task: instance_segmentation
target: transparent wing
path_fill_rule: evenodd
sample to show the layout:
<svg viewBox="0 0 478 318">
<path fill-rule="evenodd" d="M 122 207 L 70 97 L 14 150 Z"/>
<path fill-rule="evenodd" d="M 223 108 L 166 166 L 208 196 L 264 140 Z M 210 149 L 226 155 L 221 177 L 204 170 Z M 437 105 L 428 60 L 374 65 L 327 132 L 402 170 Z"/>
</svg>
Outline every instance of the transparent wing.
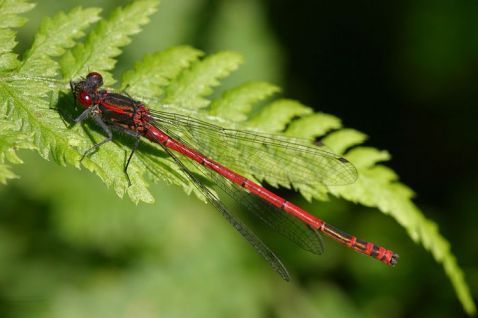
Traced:
<svg viewBox="0 0 478 318">
<path fill-rule="evenodd" d="M 302 248 L 315 254 L 323 254 L 323 243 L 318 231 L 309 226 L 297 218 L 276 207 L 268 202 L 250 193 L 245 189 L 213 171 L 193 162 L 198 171 L 207 178 L 212 181 L 215 187 L 238 203 L 245 207 L 245 211 L 258 218 L 275 231 L 287 238 Z M 168 132 L 169 136 L 175 139 L 179 142 L 190 148 L 195 149 L 195 145 L 183 140 L 179 134 L 182 126 L 177 126 L 174 132 Z M 160 123 L 158 123 L 158 128 L 162 128 Z"/>
<path fill-rule="evenodd" d="M 260 180 L 266 180 L 274 184 L 288 185 L 292 184 L 306 184 L 343 185 L 353 183 L 357 178 L 357 172 L 354 166 L 346 159 L 332 152 L 322 145 L 313 145 L 304 140 L 274 135 L 239 130 L 227 129 L 186 116 L 169 112 L 152 111 L 151 116 L 158 126 L 167 133 L 176 133 L 182 141 L 193 145 L 195 149 L 207 157 L 217 161 L 238 173 L 251 174 Z"/>
<path fill-rule="evenodd" d="M 275 254 L 252 232 L 232 215 L 215 194 L 205 187 L 193 173 L 184 165 L 180 159 L 167 148 L 165 146 L 161 145 L 165 151 L 169 154 L 182 170 L 189 178 L 199 191 L 204 195 L 208 202 L 212 204 L 224 217 L 254 248 L 284 280 L 288 281 L 290 280 L 290 276 L 286 268 Z M 203 167 L 191 160 L 190 163 L 194 165 L 200 171 L 205 171 Z"/>
<path fill-rule="evenodd" d="M 251 213 L 277 232 L 290 240 L 300 247 L 315 254 L 322 254 L 324 249 L 322 239 L 318 231 L 314 229 L 295 217 L 274 206 L 268 202 L 263 200 L 248 192 L 243 188 L 216 173 L 216 172 L 208 170 L 201 166 L 204 174 L 219 188 L 231 198 L 242 205 L 247 213 Z"/>
</svg>

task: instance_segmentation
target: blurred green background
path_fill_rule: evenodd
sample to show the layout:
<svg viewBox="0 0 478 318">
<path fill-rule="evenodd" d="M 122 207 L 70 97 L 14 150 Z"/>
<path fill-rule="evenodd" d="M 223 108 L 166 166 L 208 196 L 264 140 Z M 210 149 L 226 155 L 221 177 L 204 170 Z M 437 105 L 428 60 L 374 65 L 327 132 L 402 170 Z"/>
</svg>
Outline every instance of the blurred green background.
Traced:
<svg viewBox="0 0 478 318">
<path fill-rule="evenodd" d="M 0 317 L 398 317 L 459 317 L 464 313 L 443 270 L 422 247 L 416 246 L 393 220 L 374 210 L 338 201 L 307 203 L 295 194 L 282 192 L 291 199 L 345 230 L 399 251 L 401 257 L 399 265 L 391 269 L 327 240 L 325 256 L 310 255 L 267 230 L 260 233 L 288 266 L 293 276 L 292 283 L 284 283 L 226 223 L 217 212 L 175 187 L 162 185 L 152 187 L 158 201 L 153 205 L 134 205 L 127 199 L 119 199 L 92 174 L 43 161 L 35 153 L 21 152 L 26 164 L 14 167 L 20 178 L 0 187 Z M 115 73 L 119 75 L 145 54 L 179 44 L 190 44 L 210 53 L 220 50 L 237 50 L 245 56 L 245 63 L 220 89 L 250 80 L 268 80 L 283 87 L 285 96 L 297 99 L 318 110 L 337 115 L 347 125 L 370 135 L 370 145 L 389 150 L 395 158 L 388 164 L 418 193 L 417 203 L 440 227 L 441 232 L 450 242 L 476 299 L 478 291 L 478 252 L 475 233 L 478 222 L 478 172 L 475 168 L 478 149 L 477 101 L 478 57 L 478 5 L 475 1 L 431 0 L 388 2 L 252 0 L 162 0 L 158 13 L 120 57 Z M 29 23 L 20 30 L 18 52 L 24 51 L 30 44 L 42 18 L 78 5 L 78 1 L 43 0 L 28 15 Z M 103 7 L 105 15 L 124 1 L 85 1 L 80 5 Z"/>
</svg>

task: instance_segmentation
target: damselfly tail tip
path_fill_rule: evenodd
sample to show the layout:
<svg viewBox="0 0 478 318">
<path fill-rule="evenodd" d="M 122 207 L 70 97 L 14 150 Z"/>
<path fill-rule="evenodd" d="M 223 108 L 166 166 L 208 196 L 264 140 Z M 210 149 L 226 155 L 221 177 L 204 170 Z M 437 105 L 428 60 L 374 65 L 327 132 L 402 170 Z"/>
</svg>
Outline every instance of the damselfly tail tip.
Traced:
<svg viewBox="0 0 478 318">
<path fill-rule="evenodd" d="M 395 253 L 394 252 L 390 261 L 390 265 L 393 266 L 395 266 L 397 263 L 399 258 L 399 254 Z"/>
</svg>

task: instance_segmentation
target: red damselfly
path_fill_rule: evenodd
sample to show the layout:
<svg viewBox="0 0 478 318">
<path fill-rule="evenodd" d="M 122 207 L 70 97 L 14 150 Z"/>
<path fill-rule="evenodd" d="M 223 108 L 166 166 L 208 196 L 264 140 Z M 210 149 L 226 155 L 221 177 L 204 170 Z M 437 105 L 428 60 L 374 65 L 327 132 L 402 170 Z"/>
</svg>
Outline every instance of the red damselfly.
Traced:
<svg viewBox="0 0 478 318">
<path fill-rule="evenodd" d="M 398 254 L 375 244 L 361 240 L 334 227 L 238 173 L 226 167 L 229 162 L 238 169 L 254 175 L 265 175 L 269 173 L 284 183 L 319 182 L 325 185 L 336 185 L 353 183 L 357 177 L 356 169 L 348 160 L 329 151 L 320 145 L 307 144 L 296 139 L 253 132 L 227 129 L 179 114 L 149 109 L 142 103 L 124 94 L 115 93 L 101 88 L 103 84 L 102 75 L 96 72 L 91 72 L 83 79 L 69 83 L 76 102 L 86 109 L 73 121 L 80 122 L 90 117 L 103 130 L 107 137 L 84 153 L 82 158 L 114 138 L 112 129 L 118 130 L 134 137 L 135 142 L 125 166 L 126 177 L 129 163 L 140 142 L 140 138 L 144 137 L 157 144 L 169 155 L 182 171 L 204 196 L 284 279 L 289 280 L 289 274 L 277 256 L 253 233 L 231 214 L 219 197 L 201 182 L 201 175 L 213 181 L 220 191 L 246 207 L 248 211 L 278 232 L 306 250 L 318 254 L 322 254 L 323 246 L 319 231 L 358 252 L 368 255 L 388 265 L 395 265 L 398 260 Z M 270 156 L 285 166 L 284 171 L 277 171 L 276 166 L 269 161 Z M 239 149 L 243 156 L 248 156 L 250 160 L 237 160 L 234 149 Z M 192 172 L 187 165 L 192 164 L 199 172 Z M 294 173 L 288 173 L 286 168 L 294 169 Z M 184 156 L 190 159 L 188 163 L 183 162 Z M 285 151 L 287 156 L 280 155 Z"/>
</svg>

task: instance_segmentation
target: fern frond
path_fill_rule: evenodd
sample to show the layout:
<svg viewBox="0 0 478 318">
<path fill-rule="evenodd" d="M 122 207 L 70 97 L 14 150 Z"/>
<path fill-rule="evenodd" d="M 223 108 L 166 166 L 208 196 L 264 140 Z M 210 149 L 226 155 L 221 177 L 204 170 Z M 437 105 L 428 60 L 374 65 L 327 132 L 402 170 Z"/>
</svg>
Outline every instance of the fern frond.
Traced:
<svg viewBox="0 0 478 318">
<path fill-rule="evenodd" d="M 16 153 L 17 150 L 24 149 L 34 149 L 36 148 L 31 141 L 31 136 L 27 136 L 17 131 L 14 124 L 4 119 L 0 119 L 0 183 L 6 184 L 8 179 L 16 178 L 17 176 L 11 171 L 9 163 L 12 164 L 19 164 L 23 162 Z"/>
<path fill-rule="evenodd" d="M 251 110 L 254 104 L 272 95 L 280 90 L 277 86 L 264 82 L 250 82 L 227 91 L 220 97 L 212 101 L 212 102 L 209 108 L 209 114 L 235 121 L 241 121 L 247 119 L 247 115 Z"/>
<path fill-rule="evenodd" d="M 283 131 L 288 124 L 293 118 L 298 117 L 305 118 L 301 116 L 309 115 L 313 113 L 313 110 L 297 101 L 286 99 L 278 99 L 263 107 L 259 112 L 255 114 L 247 120 L 247 125 L 252 128 L 274 133 Z"/>
<path fill-rule="evenodd" d="M 141 96 L 152 96 L 161 97 L 164 92 L 164 88 L 170 83 L 171 79 L 175 78 L 184 70 L 189 68 L 192 63 L 198 61 L 199 57 L 204 54 L 200 51 L 188 46 L 177 46 L 145 57 L 144 59 L 136 63 L 133 70 L 125 72 L 122 78 L 121 85 L 121 90 L 127 89 L 135 92 Z"/>
<path fill-rule="evenodd" d="M 335 187 L 330 189 L 331 194 L 349 201 L 359 203 L 365 206 L 378 208 L 382 212 L 391 216 L 402 226 L 406 229 L 410 237 L 417 243 L 421 243 L 427 250 L 431 252 L 437 262 L 441 263 L 450 279 L 455 290 L 466 311 L 471 314 L 477 311 L 465 280 L 464 275 L 451 251 L 450 244 L 439 232 L 437 224 L 426 218 L 417 206 L 413 202 L 414 192 L 407 186 L 399 182 L 396 173 L 389 168 L 377 163 L 391 159 L 387 152 L 367 147 L 357 147 L 346 153 L 345 157 L 355 164 L 359 172 L 360 177 L 353 186 Z M 339 153 L 344 153 L 344 150 L 363 141 L 364 135 L 359 132 L 348 130 L 339 137 L 333 134 L 323 141 Z"/>
<path fill-rule="evenodd" d="M 63 78 L 68 80 L 72 78 L 77 78 L 92 70 L 103 72 L 105 82 L 109 84 L 113 84 L 112 77 L 105 71 L 110 71 L 116 63 L 114 57 L 118 56 L 121 52 L 120 48 L 130 43 L 130 36 L 141 31 L 140 27 L 149 21 L 149 16 L 153 14 L 157 9 L 158 1 L 154 0 L 141 0 L 136 1 L 125 7 L 116 9 L 109 18 L 98 23 L 94 29 L 88 35 L 84 44 L 79 44 L 72 50 L 64 54 L 60 62 Z"/>
<path fill-rule="evenodd" d="M 18 64 L 17 54 L 11 52 L 16 45 L 15 37 L 16 33 L 11 28 L 18 28 L 28 21 L 25 18 L 18 15 L 30 10 L 34 7 L 34 4 L 30 3 L 25 0 L 6 0 L 1 2 L 0 3 L 0 72 L 1 72 L 15 68 Z"/>
<path fill-rule="evenodd" d="M 70 36 L 64 36 L 57 40 L 53 39 L 55 34 L 62 33 L 62 29 L 72 25 L 63 26 L 67 16 L 79 20 L 83 16 L 84 23 L 80 24 L 82 30 L 97 18 L 98 9 L 76 9 L 65 16 L 61 14 L 45 23 L 24 61 L 19 65 L 26 65 L 30 71 L 28 75 L 18 72 L 3 73 L 0 83 L 0 95 L 2 99 L 0 114 L 6 115 L 24 134 L 33 135 L 33 142 L 44 159 L 52 158 L 62 165 L 69 164 L 79 167 L 79 161 L 84 151 L 90 147 L 92 141 L 88 137 L 100 139 L 104 137 L 99 133 L 86 131 L 79 126 L 70 129 L 56 108 L 65 104 L 64 92 L 68 92 L 69 86 L 58 81 L 45 79 L 42 69 L 57 69 L 55 60 L 48 58 L 61 55 L 65 48 L 71 47 L 73 39 L 82 35 L 80 28 Z M 107 69 L 114 65 L 112 58 L 120 53 L 118 47 L 129 42 L 129 35 L 139 31 L 139 26 L 147 22 L 147 16 L 155 10 L 158 1 L 138 1 L 122 9 L 117 9 L 110 21 L 102 21 L 94 31 L 88 35 L 86 45 L 78 44 L 73 50 L 63 54 L 62 63 L 74 52 L 83 57 L 83 66 L 74 64 L 63 65 L 62 72 L 84 69 L 90 61 L 104 61 Z M 85 158 L 83 165 L 91 171 L 95 172 L 107 185 L 112 186 L 117 194 L 122 196 L 128 187 L 124 182 L 123 162 L 117 159 L 125 157 L 125 150 L 113 146 L 109 152 L 100 154 L 93 160 Z M 153 199 L 147 188 L 147 183 L 143 178 L 137 177 L 130 196 L 136 201 L 151 202 Z M 111 36 L 107 45 L 101 46 L 98 39 L 107 35 Z M 132 167 L 132 177 L 140 176 L 136 169 Z M 38 56 L 39 52 L 44 52 L 43 57 Z M 67 104 L 71 105 L 71 100 L 67 98 Z"/>
<path fill-rule="evenodd" d="M 190 109 L 197 109 L 206 107 L 210 102 L 202 97 L 209 95 L 214 91 L 212 89 L 220 84 L 219 80 L 225 77 L 237 68 L 242 61 L 242 57 L 238 54 L 233 52 L 221 52 L 207 57 L 203 60 L 195 63 L 187 70 L 182 73 L 170 83 L 166 91 L 162 100 L 166 104 L 179 105 L 182 107 Z"/>
<path fill-rule="evenodd" d="M 84 35 L 84 29 L 100 19 L 99 14 L 101 10 L 97 8 L 83 9 L 79 7 L 66 14 L 61 12 L 52 18 L 47 18 L 42 22 L 33 42 L 32 46 L 26 53 L 18 72 L 20 74 L 28 75 L 35 74 L 48 77 L 52 77 L 56 76 L 60 65 L 51 58 L 64 54 L 65 50 L 75 45 L 74 40 Z"/>
</svg>

